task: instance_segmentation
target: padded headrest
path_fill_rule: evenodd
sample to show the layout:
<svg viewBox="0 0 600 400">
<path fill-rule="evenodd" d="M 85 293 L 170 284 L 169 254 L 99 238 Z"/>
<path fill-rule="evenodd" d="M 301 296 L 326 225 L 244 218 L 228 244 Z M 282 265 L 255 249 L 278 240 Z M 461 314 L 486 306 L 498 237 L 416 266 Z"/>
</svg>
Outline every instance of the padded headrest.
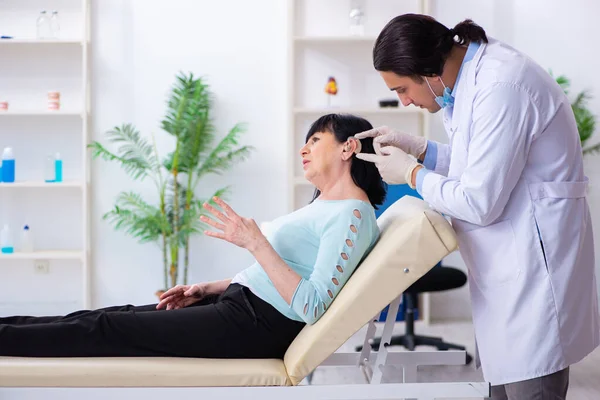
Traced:
<svg viewBox="0 0 600 400">
<path fill-rule="evenodd" d="M 411 285 L 438 263 L 441 259 L 457 249 L 457 240 L 452 228 L 442 215 L 430 209 L 424 201 L 414 197 L 404 196 L 389 207 L 377 220 L 380 231 L 379 240 L 340 292 L 327 311 L 314 325 L 308 325 L 303 329 L 290 346 L 284 357 L 284 362 L 292 384 L 296 385 L 348 340 L 355 333 Z"/>
</svg>

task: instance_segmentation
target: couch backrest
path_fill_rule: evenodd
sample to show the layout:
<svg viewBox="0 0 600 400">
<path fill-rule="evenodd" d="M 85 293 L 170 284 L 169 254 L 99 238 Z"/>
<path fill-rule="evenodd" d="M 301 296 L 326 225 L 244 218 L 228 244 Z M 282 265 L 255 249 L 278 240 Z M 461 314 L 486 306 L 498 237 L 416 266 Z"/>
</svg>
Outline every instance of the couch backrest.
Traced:
<svg viewBox="0 0 600 400">
<path fill-rule="evenodd" d="M 359 266 L 322 317 L 313 325 L 308 325 L 303 329 L 290 346 L 284 357 L 284 362 L 289 376 L 293 384 L 297 384 L 343 344 L 372 318 L 447 255 L 457 249 L 457 240 L 451 226 L 441 214 L 430 209 L 424 201 L 415 197 L 405 196 L 394 203 L 377 220 L 380 231 L 380 238 L 372 250 Z"/>
</svg>

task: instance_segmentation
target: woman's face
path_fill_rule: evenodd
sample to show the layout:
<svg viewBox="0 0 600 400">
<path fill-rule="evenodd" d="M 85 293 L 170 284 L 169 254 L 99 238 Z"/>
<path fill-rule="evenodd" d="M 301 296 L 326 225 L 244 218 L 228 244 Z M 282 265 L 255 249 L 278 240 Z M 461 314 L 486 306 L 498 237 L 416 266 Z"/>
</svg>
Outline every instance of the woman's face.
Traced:
<svg viewBox="0 0 600 400">
<path fill-rule="evenodd" d="M 337 141 L 333 133 L 327 132 L 317 132 L 308 139 L 305 145 L 301 148 L 300 153 L 302 160 L 305 178 L 313 183 L 316 180 L 330 179 L 337 176 L 337 173 L 341 172 L 345 161 L 353 154 L 348 151 L 344 151 L 344 144 Z"/>
</svg>

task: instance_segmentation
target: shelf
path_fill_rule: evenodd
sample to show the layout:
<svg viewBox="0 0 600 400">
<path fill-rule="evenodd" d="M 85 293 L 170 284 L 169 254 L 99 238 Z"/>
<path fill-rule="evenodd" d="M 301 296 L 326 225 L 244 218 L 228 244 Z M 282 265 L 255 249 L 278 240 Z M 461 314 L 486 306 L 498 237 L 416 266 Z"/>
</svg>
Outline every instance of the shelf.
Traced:
<svg viewBox="0 0 600 400">
<path fill-rule="evenodd" d="M 77 181 L 66 181 L 62 182 L 48 183 L 41 181 L 16 181 L 18 182 L 10 183 L 0 182 L 0 188 L 45 188 L 43 189 L 52 188 L 81 188 L 84 186 L 83 182 Z"/>
<path fill-rule="evenodd" d="M 51 45 L 81 45 L 85 42 L 81 40 L 71 39 L 50 39 L 46 40 L 34 39 L 0 39 L 0 45 L 28 45 L 32 44 Z"/>
<path fill-rule="evenodd" d="M 325 36 L 320 37 L 318 36 L 298 36 L 294 37 L 294 41 L 298 43 L 330 44 L 341 44 L 348 43 L 355 44 L 357 43 L 374 44 L 376 40 L 376 37 L 366 36 L 333 36 L 329 37 Z"/>
<path fill-rule="evenodd" d="M 83 251 L 53 250 L 47 250 L 45 251 L 23 252 L 17 252 L 9 254 L 0 253 L 0 260 L 8 259 L 13 260 L 35 260 L 39 259 L 58 260 L 83 260 Z"/>
<path fill-rule="evenodd" d="M 311 108 L 294 108 L 294 114 L 315 114 L 338 113 L 361 114 L 377 115 L 378 114 L 422 114 L 427 111 L 413 106 L 406 107 L 386 108 L 351 107 Z"/>
<path fill-rule="evenodd" d="M 40 111 L 34 110 L 10 110 L 4 111 L 0 111 L 0 117 L 4 116 L 8 117 L 9 116 L 51 116 L 55 117 L 60 116 L 83 116 L 84 113 L 79 111 L 63 110 L 44 110 Z"/>
</svg>

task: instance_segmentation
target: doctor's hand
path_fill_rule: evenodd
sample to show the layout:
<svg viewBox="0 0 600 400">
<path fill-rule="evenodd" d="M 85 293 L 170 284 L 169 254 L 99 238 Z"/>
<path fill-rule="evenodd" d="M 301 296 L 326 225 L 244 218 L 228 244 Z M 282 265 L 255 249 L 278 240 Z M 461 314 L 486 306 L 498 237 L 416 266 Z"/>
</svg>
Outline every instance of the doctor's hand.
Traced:
<svg viewBox="0 0 600 400">
<path fill-rule="evenodd" d="M 389 184 L 409 184 L 410 188 L 414 188 L 411 182 L 413 170 L 421 165 L 407 154 L 407 153 L 400 149 L 392 146 L 387 146 L 380 149 L 379 154 L 360 153 L 355 156 L 362 160 L 375 163 L 383 180 Z"/>
<path fill-rule="evenodd" d="M 417 158 L 423 157 L 427 147 L 427 141 L 424 137 L 416 136 L 409 134 L 395 131 L 386 126 L 382 126 L 355 135 L 354 137 L 358 139 L 362 139 L 370 137 L 374 137 L 374 146 L 377 150 L 378 147 L 389 145 L 396 147 Z"/>
<path fill-rule="evenodd" d="M 168 290 L 160 296 L 160 301 L 156 307 L 157 310 L 164 309 L 168 310 L 184 308 L 205 298 L 208 293 L 207 289 L 208 285 L 207 283 L 198 283 L 200 284 L 186 285 L 178 285 Z"/>
<path fill-rule="evenodd" d="M 203 231 L 205 235 L 222 239 L 252 252 L 268 242 L 255 221 L 252 219 L 239 216 L 231 207 L 218 197 L 212 198 L 225 212 L 221 212 L 207 203 L 204 203 L 204 207 L 221 222 L 218 222 L 205 216 L 200 217 L 201 221 L 223 232 L 208 231 L 210 230 Z"/>
</svg>

